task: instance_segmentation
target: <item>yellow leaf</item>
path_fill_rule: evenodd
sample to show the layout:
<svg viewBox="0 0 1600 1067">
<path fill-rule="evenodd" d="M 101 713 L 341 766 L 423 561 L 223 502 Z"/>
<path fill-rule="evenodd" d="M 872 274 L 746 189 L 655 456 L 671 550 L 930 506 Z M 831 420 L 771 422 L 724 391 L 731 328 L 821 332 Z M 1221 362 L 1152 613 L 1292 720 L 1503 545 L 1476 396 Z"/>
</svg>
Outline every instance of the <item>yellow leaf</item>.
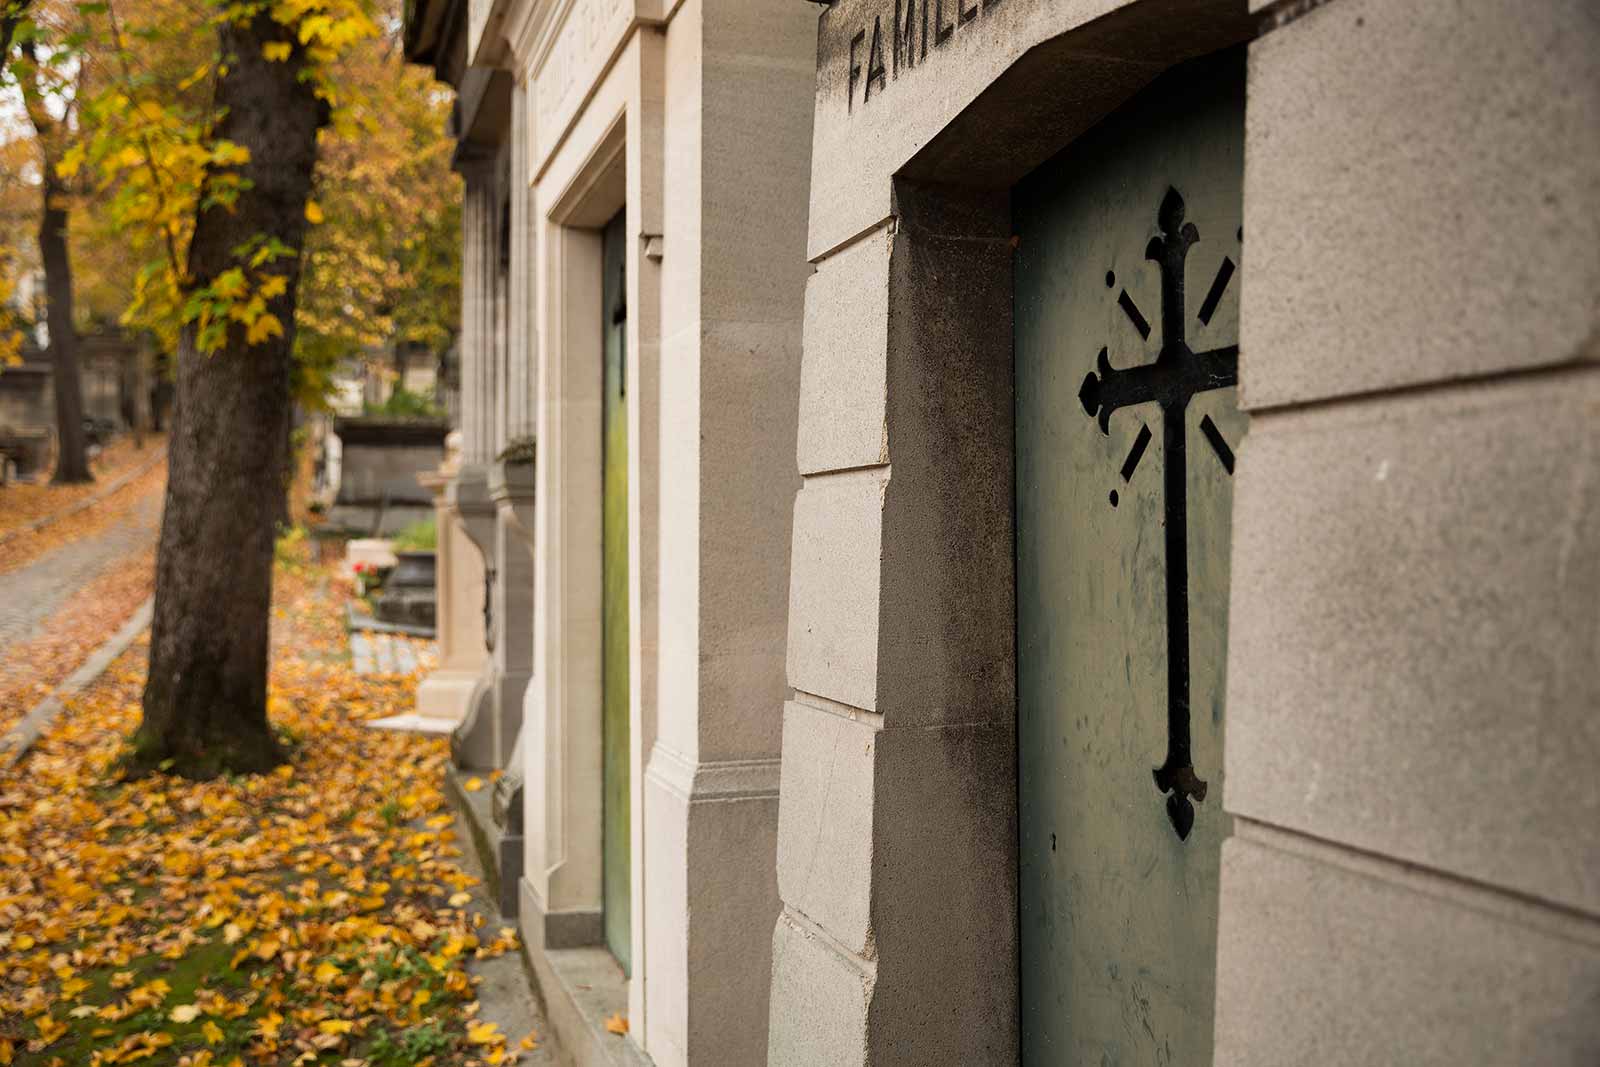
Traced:
<svg viewBox="0 0 1600 1067">
<path fill-rule="evenodd" d="M 271 299 L 284 293 L 287 287 L 287 278 L 282 275 L 271 275 L 261 282 L 258 292 L 263 299 Z"/>
<path fill-rule="evenodd" d="M 200 1014 L 200 1008 L 193 1004 L 177 1006 L 171 1011 L 169 1016 L 172 1021 L 182 1024 L 193 1022 Z"/>
<path fill-rule="evenodd" d="M 212 283 L 212 289 L 217 296 L 223 298 L 229 298 L 242 294 L 248 286 L 242 270 L 236 267 L 220 273 Z"/>
<path fill-rule="evenodd" d="M 307 220 L 314 225 L 321 224 L 324 220 L 324 215 L 322 210 L 315 200 L 307 200 L 305 207 L 305 216 Z"/>
<path fill-rule="evenodd" d="M 46 1013 L 34 1021 L 40 1035 L 40 1039 L 46 1047 L 51 1044 L 67 1032 L 68 1028 L 67 1024 L 54 1019 Z"/>
<path fill-rule="evenodd" d="M 293 46 L 287 42 L 270 42 L 263 45 L 262 54 L 267 60 L 276 62 L 285 61 L 289 58 Z"/>
<path fill-rule="evenodd" d="M 483 780 L 478 777 L 472 777 L 463 784 L 463 788 L 469 792 L 476 792 L 482 789 L 484 784 Z"/>
<path fill-rule="evenodd" d="M 326 985 L 338 978 L 342 973 L 340 969 L 329 961 L 322 961 L 315 970 L 313 976 L 318 983 Z"/>
<path fill-rule="evenodd" d="M 629 1028 L 628 1019 L 620 1013 L 614 1013 L 606 1018 L 604 1023 L 606 1031 L 618 1035 L 627 1035 Z"/>
<path fill-rule="evenodd" d="M 224 1032 L 211 1020 L 208 1019 L 202 1024 L 201 1031 L 207 1043 L 212 1045 L 219 1044 L 224 1038 Z"/>
<path fill-rule="evenodd" d="M 81 144 L 71 146 L 64 154 L 62 158 L 56 165 L 56 170 L 59 177 L 70 178 L 78 172 L 85 158 L 86 152 L 85 146 Z"/>
<path fill-rule="evenodd" d="M 469 1024 L 467 1029 L 468 1041 L 474 1044 L 487 1045 L 503 1043 L 504 1037 L 500 1034 L 498 1025 L 492 1022 L 480 1021 Z"/>
<path fill-rule="evenodd" d="M 281 323 L 277 317 L 269 313 L 263 313 L 247 328 L 246 339 L 248 344 L 258 344 L 273 336 L 283 336 L 284 331 Z"/>
<path fill-rule="evenodd" d="M 318 1028 L 322 1033 L 342 1035 L 352 1033 L 355 1024 L 352 1020 L 324 1020 L 318 1024 Z"/>
</svg>

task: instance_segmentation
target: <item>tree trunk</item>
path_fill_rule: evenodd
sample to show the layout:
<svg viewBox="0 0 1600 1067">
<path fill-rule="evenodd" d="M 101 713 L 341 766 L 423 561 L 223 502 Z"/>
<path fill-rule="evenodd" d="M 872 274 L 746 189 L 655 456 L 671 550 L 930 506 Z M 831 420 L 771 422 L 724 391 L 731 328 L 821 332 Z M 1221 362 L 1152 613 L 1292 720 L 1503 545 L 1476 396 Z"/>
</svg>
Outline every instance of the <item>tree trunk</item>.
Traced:
<svg viewBox="0 0 1600 1067">
<path fill-rule="evenodd" d="M 0 0 L 0 73 L 4 72 L 9 63 L 15 31 L 27 17 L 32 0 Z"/>
<path fill-rule="evenodd" d="M 201 353 L 193 326 L 184 329 L 179 344 L 176 401 L 169 450 L 169 472 L 158 557 L 149 672 L 133 763 L 136 769 L 161 765 L 190 776 L 266 770 L 284 759 L 265 715 L 274 536 L 286 473 L 295 300 L 301 265 L 298 255 L 264 268 L 286 276 L 287 290 L 266 305 L 283 325 L 284 334 L 253 345 L 246 343 L 243 326 L 233 324 L 220 351 Z M 251 239 L 276 238 L 297 251 L 303 247 L 318 131 L 327 110 L 299 74 L 306 57 L 294 34 L 263 13 L 244 26 L 225 22 L 219 29 L 222 53 L 232 58 L 216 90 L 220 120 L 215 135 L 249 149 L 249 161 L 239 172 L 251 183 L 232 209 L 201 211 L 190 248 L 189 271 L 198 287 L 239 263 L 233 251 Z M 266 42 L 294 43 L 289 62 L 268 62 L 261 53 Z"/>
<path fill-rule="evenodd" d="M 64 190 L 47 158 L 43 188 L 43 207 L 39 241 L 46 282 L 49 356 L 53 371 L 53 387 L 57 428 L 57 459 L 53 482 L 60 485 L 92 481 L 87 460 L 82 393 L 73 314 L 73 284 L 67 239 L 68 217 Z"/>
</svg>

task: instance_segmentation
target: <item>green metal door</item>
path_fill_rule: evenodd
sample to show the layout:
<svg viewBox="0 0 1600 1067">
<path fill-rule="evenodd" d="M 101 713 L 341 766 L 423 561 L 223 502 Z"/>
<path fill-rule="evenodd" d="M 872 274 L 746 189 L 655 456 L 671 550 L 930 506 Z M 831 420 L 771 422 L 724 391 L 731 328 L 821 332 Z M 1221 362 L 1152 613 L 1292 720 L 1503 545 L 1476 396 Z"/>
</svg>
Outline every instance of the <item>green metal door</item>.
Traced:
<svg viewBox="0 0 1600 1067">
<path fill-rule="evenodd" d="M 1015 300 L 1021 1019 L 1023 1058 L 1027 1064 L 1205 1066 L 1211 1061 L 1220 845 L 1228 830 L 1223 801 L 1223 700 L 1232 468 L 1246 422 L 1236 403 L 1243 138 L 1243 56 L 1230 52 L 1172 71 L 1015 189 Z"/>
<path fill-rule="evenodd" d="M 604 342 L 603 404 L 603 609 L 602 634 L 603 704 L 603 914 L 606 943 L 626 973 L 631 973 L 631 897 L 628 518 L 628 445 L 626 389 L 626 278 L 625 218 L 621 212 L 604 229 L 602 298 Z"/>
</svg>

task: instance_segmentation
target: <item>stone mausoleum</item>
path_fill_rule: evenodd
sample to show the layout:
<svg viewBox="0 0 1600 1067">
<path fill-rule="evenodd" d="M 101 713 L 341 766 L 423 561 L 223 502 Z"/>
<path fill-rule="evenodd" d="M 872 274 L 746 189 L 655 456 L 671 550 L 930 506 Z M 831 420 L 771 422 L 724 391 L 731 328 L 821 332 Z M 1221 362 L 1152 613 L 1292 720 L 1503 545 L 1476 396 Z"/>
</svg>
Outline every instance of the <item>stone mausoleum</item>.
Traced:
<svg viewBox="0 0 1600 1067">
<path fill-rule="evenodd" d="M 577 1062 L 682 1064 L 1593 1065 L 1600 1056 L 1600 275 L 1600 7 L 1575 0 L 418 0 L 408 25 L 408 50 L 458 88 L 458 163 L 467 177 L 463 464 L 441 490 L 482 561 L 490 643 L 456 747 L 463 768 L 503 769 L 486 835 L 564 1053 Z M 485 594 L 459 579 L 440 594 L 476 606 Z M 600 1026 L 611 1011 L 629 1017 L 626 1038 Z"/>
<path fill-rule="evenodd" d="M 407 24 L 407 52 L 457 88 L 456 163 L 465 179 L 462 464 L 441 492 L 484 566 L 489 650 L 454 742 L 458 764 L 472 772 L 503 770 L 481 826 L 503 912 L 516 913 L 560 1044 L 587 1063 L 612 1054 L 660 1063 L 753 1063 L 765 1058 L 772 927 L 779 910 L 775 859 L 792 505 L 801 480 L 795 468 L 816 10 L 793 0 L 476 0 L 459 4 L 418 0 Z M 485 594 L 454 582 L 440 590 L 441 612 L 461 619 Z M 629 1037 L 617 1039 L 599 1026 L 613 1012 L 629 1018 Z"/>
</svg>

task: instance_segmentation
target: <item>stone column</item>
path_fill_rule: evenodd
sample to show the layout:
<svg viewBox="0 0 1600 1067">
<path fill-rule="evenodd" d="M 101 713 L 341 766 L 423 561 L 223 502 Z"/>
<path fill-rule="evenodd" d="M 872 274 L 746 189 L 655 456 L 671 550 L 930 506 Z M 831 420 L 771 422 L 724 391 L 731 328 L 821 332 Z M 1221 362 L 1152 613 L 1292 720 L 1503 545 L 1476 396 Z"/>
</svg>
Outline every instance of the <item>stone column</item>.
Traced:
<svg viewBox="0 0 1600 1067">
<path fill-rule="evenodd" d="M 800 379 L 800 332 L 806 275 L 806 181 L 809 174 L 815 14 L 782 0 L 708 0 L 680 14 L 672 32 L 698 36 L 698 69 L 674 66 L 674 39 L 667 44 L 666 112 L 676 114 L 674 93 L 693 87 L 694 123 L 667 127 L 676 150 L 664 160 L 659 315 L 659 589 L 655 603 L 660 652 L 656 675 L 656 733 L 643 778 L 642 808 L 643 932 L 643 1021 L 638 1038 L 656 1065 L 765 1062 L 771 933 L 779 908 L 775 870 L 782 707 L 788 692 L 784 661 L 792 503 L 799 484 L 793 450 Z"/>
<path fill-rule="evenodd" d="M 796 693 L 785 710 L 777 866 L 783 909 L 774 934 L 769 1062 L 773 1064 L 1004 1063 L 1016 1060 L 1015 714 L 1013 545 L 1010 515 L 1012 474 L 1010 220 L 1005 194 L 942 194 L 897 185 L 894 219 L 821 258 L 807 285 L 798 454 L 804 484 L 794 506 L 787 676 Z"/>
<path fill-rule="evenodd" d="M 487 403 L 492 334 L 487 328 L 493 275 L 488 269 L 493 246 L 493 165 L 480 159 L 461 166 L 466 183 L 463 205 L 462 426 L 466 444 L 464 462 L 446 493 L 447 502 L 459 519 L 461 529 L 482 560 L 482 584 L 471 598 L 483 620 L 484 644 L 492 650 L 496 634 L 492 596 L 497 566 L 496 508 L 488 490 L 486 464 L 490 445 L 491 413 Z M 458 766 L 485 769 L 498 768 L 493 729 L 496 678 L 493 657 L 485 655 L 464 716 L 452 739 L 452 752 Z"/>
</svg>

